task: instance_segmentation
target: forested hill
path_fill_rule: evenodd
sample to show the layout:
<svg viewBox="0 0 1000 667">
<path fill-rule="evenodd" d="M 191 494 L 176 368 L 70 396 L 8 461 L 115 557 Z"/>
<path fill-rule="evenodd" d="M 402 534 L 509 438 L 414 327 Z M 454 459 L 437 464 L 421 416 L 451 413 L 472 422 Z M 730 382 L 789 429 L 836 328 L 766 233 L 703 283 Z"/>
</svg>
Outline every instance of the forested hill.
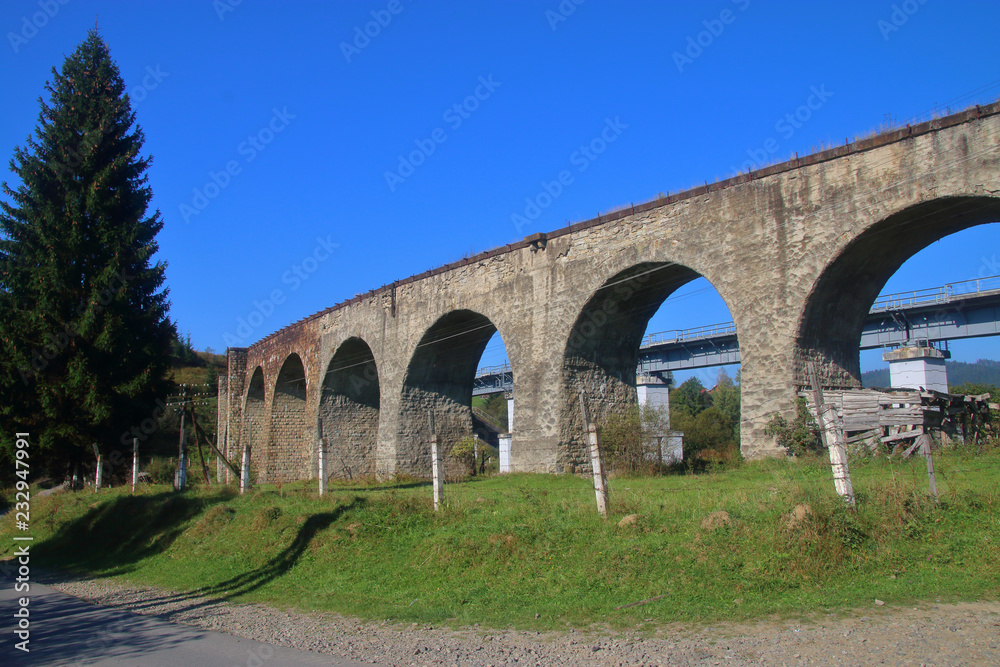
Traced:
<svg viewBox="0 0 1000 667">
<path fill-rule="evenodd" d="M 951 361 L 946 362 L 949 385 L 953 387 L 966 383 L 979 383 L 1000 386 L 1000 361 L 982 359 L 974 363 Z M 889 387 L 889 368 L 884 368 L 866 372 L 862 374 L 862 382 L 865 387 Z"/>
</svg>

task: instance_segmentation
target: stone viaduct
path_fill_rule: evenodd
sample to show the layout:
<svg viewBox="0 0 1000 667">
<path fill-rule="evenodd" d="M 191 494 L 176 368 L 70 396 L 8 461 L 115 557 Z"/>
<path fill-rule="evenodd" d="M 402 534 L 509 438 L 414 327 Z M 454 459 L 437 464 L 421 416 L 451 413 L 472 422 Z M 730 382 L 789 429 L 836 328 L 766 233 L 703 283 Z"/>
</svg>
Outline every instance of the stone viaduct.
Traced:
<svg viewBox="0 0 1000 667">
<path fill-rule="evenodd" d="M 742 453 L 751 458 L 779 452 L 763 431 L 772 414 L 794 415 L 796 391 L 807 384 L 805 362 L 814 361 L 825 387 L 859 385 L 859 340 L 867 311 L 889 277 L 912 255 L 938 239 L 971 226 L 1000 220 L 1000 107 L 997 103 L 900 129 L 648 202 L 474 256 L 372 291 L 298 321 L 246 348 L 228 349 L 228 373 L 220 378 L 219 435 L 232 456 L 252 441 L 252 468 L 261 482 L 315 478 L 318 420 L 330 445 L 330 476 L 404 473 L 427 477 L 430 467 L 428 410 L 433 410 L 444 450 L 471 432 L 471 382 L 487 341 L 498 330 L 506 346 L 514 377 L 513 470 L 559 472 L 589 469 L 577 397 L 583 392 L 597 417 L 636 397 L 635 373 L 639 343 L 649 319 L 671 292 L 702 275 L 720 292 L 736 323 L 742 361 Z M 978 264 L 977 250 L 969 249 L 970 269 Z"/>
</svg>

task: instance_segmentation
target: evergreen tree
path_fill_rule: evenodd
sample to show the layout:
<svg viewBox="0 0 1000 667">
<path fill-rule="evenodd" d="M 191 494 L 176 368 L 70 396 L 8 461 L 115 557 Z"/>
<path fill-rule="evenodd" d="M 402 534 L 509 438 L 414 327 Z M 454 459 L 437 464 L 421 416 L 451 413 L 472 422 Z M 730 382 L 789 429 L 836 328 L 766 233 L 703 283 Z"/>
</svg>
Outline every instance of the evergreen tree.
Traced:
<svg viewBox="0 0 1000 667">
<path fill-rule="evenodd" d="M 139 155 L 144 139 L 125 91 L 125 85 L 105 43 L 95 29 L 46 84 L 49 102 L 40 99 L 41 111 L 34 135 L 27 138 L 26 148 L 16 147 L 10 166 L 21 185 L 2 187 L 10 201 L 0 201 L 0 416 L 0 440 L 9 454 L 14 432 L 29 431 L 32 438 L 32 470 L 66 471 L 65 466 L 93 460 L 90 443 L 96 443 L 106 452 L 125 443 L 127 430 L 152 414 L 154 398 L 166 392 L 165 374 L 175 330 L 169 319 L 164 262 L 151 263 L 158 246 L 154 238 L 163 224 L 158 210 L 146 216 L 152 193 L 145 174 L 151 160 Z"/>
</svg>

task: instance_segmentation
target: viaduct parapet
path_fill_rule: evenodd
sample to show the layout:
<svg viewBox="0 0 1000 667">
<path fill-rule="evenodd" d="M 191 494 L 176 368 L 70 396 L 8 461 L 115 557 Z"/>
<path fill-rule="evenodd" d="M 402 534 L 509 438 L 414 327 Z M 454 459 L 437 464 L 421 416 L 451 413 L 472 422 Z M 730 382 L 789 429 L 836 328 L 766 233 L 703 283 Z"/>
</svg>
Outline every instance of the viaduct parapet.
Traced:
<svg viewBox="0 0 1000 667">
<path fill-rule="evenodd" d="M 639 344 L 650 317 L 676 289 L 703 275 L 725 299 L 736 325 L 742 364 L 742 452 L 747 458 L 779 453 L 763 430 L 774 413 L 794 417 L 796 392 L 807 383 L 805 364 L 814 361 L 823 385 L 833 388 L 859 386 L 859 341 L 868 310 L 889 277 L 913 254 L 946 235 L 1000 218 L 1000 104 L 993 104 L 883 134 L 622 210 L 500 248 L 385 286 L 298 321 L 246 348 L 230 349 L 228 375 L 220 384 L 219 424 L 230 454 L 252 441 L 253 470 L 261 482 L 315 478 L 318 421 L 329 443 L 328 470 L 334 476 L 429 474 L 428 411 L 433 411 L 444 450 L 471 433 L 472 381 L 487 340 L 498 330 L 506 346 L 515 381 L 511 468 L 520 471 L 561 472 L 588 468 L 578 404 L 581 391 L 598 418 L 636 398 L 635 373 Z"/>
</svg>

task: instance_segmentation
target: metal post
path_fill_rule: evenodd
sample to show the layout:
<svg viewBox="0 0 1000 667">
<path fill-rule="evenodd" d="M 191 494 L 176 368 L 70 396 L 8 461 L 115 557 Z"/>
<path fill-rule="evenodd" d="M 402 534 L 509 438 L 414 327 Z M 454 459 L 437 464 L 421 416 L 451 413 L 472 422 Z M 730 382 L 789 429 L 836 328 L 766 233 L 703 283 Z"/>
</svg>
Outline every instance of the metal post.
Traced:
<svg viewBox="0 0 1000 667">
<path fill-rule="evenodd" d="M 138 438 L 133 438 L 133 454 L 132 477 L 132 481 L 131 485 L 133 494 L 134 494 L 137 486 L 139 465 L 138 460 Z"/>
<path fill-rule="evenodd" d="M 586 440 L 590 451 L 594 481 L 594 486 L 598 512 L 603 516 L 607 516 L 609 496 L 605 472 L 595 424 L 590 420 L 585 397 L 581 391 L 579 396 Z"/>
<path fill-rule="evenodd" d="M 325 495 L 327 488 L 326 455 L 326 447 L 323 435 L 323 427 L 321 418 L 318 422 L 318 447 L 317 451 L 318 459 L 318 493 L 320 497 Z"/>
<path fill-rule="evenodd" d="M 431 435 L 432 482 L 433 488 L 433 500 L 434 510 L 438 512 L 443 495 L 443 486 L 440 471 L 440 464 L 438 448 L 438 440 L 434 420 L 434 416 L 432 411 L 428 411 L 428 416 Z"/>
</svg>

